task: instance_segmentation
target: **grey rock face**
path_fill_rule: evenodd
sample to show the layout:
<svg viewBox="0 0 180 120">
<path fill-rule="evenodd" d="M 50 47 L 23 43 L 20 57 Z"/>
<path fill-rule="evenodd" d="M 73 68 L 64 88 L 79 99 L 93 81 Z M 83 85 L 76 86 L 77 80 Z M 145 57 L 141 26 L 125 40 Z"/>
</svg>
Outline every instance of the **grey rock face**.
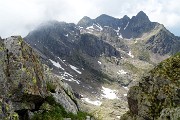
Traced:
<svg viewBox="0 0 180 120">
<path fill-rule="evenodd" d="M 93 20 L 90 18 L 86 16 L 84 16 L 78 23 L 79 26 L 83 27 L 87 27 L 93 25 Z"/>
<path fill-rule="evenodd" d="M 113 46 L 109 44 L 102 39 L 94 35 L 86 33 L 87 34 L 80 34 L 79 28 L 76 27 L 67 23 L 63 25 L 62 27 L 60 22 L 59 24 L 61 25 L 55 25 L 58 26 L 57 28 L 52 25 L 48 26 L 42 27 L 42 29 L 36 30 L 30 33 L 29 34 L 25 39 L 30 45 L 39 51 L 43 59 L 43 62 L 51 67 L 53 67 L 53 71 L 57 74 L 58 74 L 63 71 L 65 71 L 71 74 L 70 78 L 72 76 L 82 82 L 84 82 L 88 85 L 90 81 L 87 79 L 91 79 L 98 82 L 101 80 L 106 79 L 110 80 L 110 78 L 109 78 L 100 71 L 97 70 L 98 65 L 97 61 L 96 60 L 96 64 L 90 62 L 94 62 L 94 61 L 90 59 L 97 59 L 102 56 L 115 58 L 120 59 L 121 55 L 121 53 Z M 85 72 L 85 74 L 74 75 L 78 72 L 76 72 L 68 70 L 73 68 L 68 68 L 69 64 L 76 66 L 81 72 Z M 57 68 L 57 67 L 50 64 L 49 59 L 53 60 L 60 63 L 62 65 L 63 69 Z M 72 84 L 72 88 L 77 90 L 81 89 L 82 86 Z M 73 32 L 70 30 L 68 26 L 74 27 Z M 49 31 L 49 34 L 47 34 L 43 31 Z M 68 33 L 68 36 L 62 37 L 61 36 L 67 35 Z M 99 86 L 99 83 L 94 85 Z M 63 61 L 61 60 L 65 60 L 65 62 Z"/>
<path fill-rule="evenodd" d="M 38 29 L 30 33 L 29 34 L 25 39 L 26 41 L 41 52 L 44 53 L 46 49 L 53 52 L 53 54 L 54 54 L 61 57 L 74 56 L 75 52 L 81 51 L 91 56 L 95 56 L 97 57 L 103 53 L 108 56 L 113 56 L 120 55 L 117 50 L 116 50 L 110 45 L 101 40 L 97 37 L 93 35 L 87 34 L 81 35 L 79 29 L 78 29 L 73 25 L 66 23 L 56 22 L 52 22 L 51 24 L 47 26 L 47 25 L 42 26 Z M 48 34 L 45 33 L 49 32 L 48 33 Z M 49 35 L 48 36 L 48 37 L 45 36 Z M 69 36 L 64 36 L 67 35 Z"/>
<path fill-rule="evenodd" d="M 105 54 L 105 55 L 110 57 L 111 56 L 115 56 L 120 57 L 120 53 L 114 48 L 110 45 L 101 40 L 99 40 L 99 38 L 89 34 L 83 34 L 82 36 L 81 34 L 81 39 L 78 45 L 79 45 L 79 49 L 83 50 L 81 51 L 93 57 L 98 57 L 103 54 Z"/>
<path fill-rule="evenodd" d="M 141 37 L 142 34 L 151 30 L 154 29 L 157 23 L 154 23 L 150 21 L 148 17 L 145 13 L 141 11 L 142 12 L 140 12 L 135 16 L 133 16 L 129 22 L 128 27 L 127 25 L 126 30 L 125 28 L 123 32 L 122 30 L 122 34 L 124 38 L 134 38 Z"/>
<path fill-rule="evenodd" d="M 34 111 L 37 111 L 41 105 L 45 100 L 46 97 L 50 95 L 48 91 L 47 90 L 47 85 L 46 83 L 50 80 L 47 78 L 50 78 L 48 74 L 45 74 L 43 66 L 40 61 L 38 56 L 31 47 L 30 47 L 24 42 L 20 36 L 13 36 L 3 40 L 1 38 L 0 43 L 0 93 L 1 91 L 0 98 L 0 119 L 28 119 L 33 116 L 28 116 L 28 114 Z M 57 86 L 62 88 L 57 91 L 63 93 L 62 99 L 63 103 L 58 101 L 57 102 L 64 104 L 66 105 L 65 109 L 69 112 L 77 113 L 78 110 L 75 103 L 73 101 L 66 93 L 63 89 L 63 84 L 62 86 L 60 82 L 57 82 L 62 80 L 58 79 L 56 82 Z M 50 81 L 53 81 L 54 77 L 51 77 Z M 55 97 L 59 95 L 54 95 Z"/>
<path fill-rule="evenodd" d="M 14 111 L 19 111 L 23 109 L 35 109 L 35 105 L 39 102 L 43 100 L 47 94 L 45 81 L 43 79 L 43 69 L 37 56 L 32 49 L 23 42 L 21 37 L 17 36 L 13 36 L 4 40 L 1 40 L 1 47 L 3 48 L 1 52 L 1 62 L 3 66 L 2 65 L 1 75 L 2 73 L 1 81 L 1 85 L 3 89 L 1 89 L 2 92 L 0 96 L 1 96 L 2 102 L 2 113 L 4 117 L 1 118 L 12 117 L 13 117 L 14 113 Z M 6 112 L 8 111 L 12 111 L 10 113 Z M 5 105 L 5 109 L 3 109 L 4 107 Z"/>
<path fill-rule="evenodd" d="M 37 49 L 41 52 L 43 52 L 48 49 L 49 50 L 56 54 L 60 56 L 69 56 L 73 53 L 71 53 L 74 47 L 74 45 L 73 45 L 79 38 L 80 31 L 77 29 L 76 29 L 74 24 L 68 24 L 63 22 L 51 21 L 51 22 L 43 24 L 37 29 L 34 31 L 28 34 L 28 35 L 25 39 L 32 47 L 36 48 L 36 46 L 38 46 Z M 60 51 L 62 52 L 59 52 Z"/>
<path fill-rule="evenodd" d="M 130 111 L 124 115 L 121 119 L 123 120 L 127 120 L 131 119 L 138 120 L 140 119 L 145 120 L 166 120 L 168 119 L 173 120 L 177 119 L 176 120 L 180 119 L 179 113 L 180 113 L 179 109 L 180 105 L 179 86 L 180 88 L 180 75 L 179 77 L 180 69 L 179 70 L 180 65 L 179 62 L 180 58 L 180 54 L 177 55 L 172 57 L 164 61 L 157 66 L 157 67 L 150 71 L 149 75 L 145 76 L 139 83 L 139 86 L 135 86 L 131 88 L 130 89 L 128 95 L 128 102 Z M 172 71 L 172 73 L 166 72 L 168 71 Z"/>
<path fill-rule="evenodd" d="M 161 55 L 170 54 L 174 54 L 178 52 L 180 52 L 180 42 L 179 38 L 175 36 L 171 33 L 162 25 L 160 25 L 161 28 L 159 32 L 151 37 L 147 40 L 146 45 L 147 49 L 150 49 L 153 53 L 157 53 Z"/>
<path fill-rule="evenodd" d="M 54 86 L 55 91 L 51 93 L 53 96 L 56 102 L 60 104 L 64 107 L 67 112 L 71 112 L 72 113 L 77 114 L 78 109 L 79 111 L 77 104 L 76 99 L 70 86 L 60 80 L 60 78 L 59 78 L 54 74 L 53 74 L 48 71 L 47 72 L 46 70 L 45 75 L 47 75 L 47 79 L 46 81 L 50 84 Z"/>
</svg>

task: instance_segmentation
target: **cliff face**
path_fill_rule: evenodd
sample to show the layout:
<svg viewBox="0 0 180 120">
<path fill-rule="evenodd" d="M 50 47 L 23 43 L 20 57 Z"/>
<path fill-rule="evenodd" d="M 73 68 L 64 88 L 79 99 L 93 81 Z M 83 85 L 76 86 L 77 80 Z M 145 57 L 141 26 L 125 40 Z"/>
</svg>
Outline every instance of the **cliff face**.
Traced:
<svg viewBox="0 0 180 120">
<path fill-rule="evenodd" d="M 46 70 L 41 63 L 38 55 L 34 52 L 32 48 L 25 43 L 20 36 L 13 36 L 6 39 L 0 39 L 0 119 L 8 119 L 6 120 L 12 119 L 19 120 L 17 119 L 25 120 L 30 119 L 34 114 L 34 112 L 38 113 L 41 108 L 43 104 L 48 102 L 47 98 L 53 96 L 54 101 L 63 106 L 67 112 L 77 113 L 78 109 L 73 99 L 73 94 L 70 88 L 65 84 L 61 80 L 61 79 L 55 76 L 50 72 L 46 66 Z"/>
<path fill-rule="evenodd" d="M 146 76 L 140 81 L 138 86 L 133 86 L 135 87 L 130 88 L 128 95 L 128 102 L 130 111 L 125 114 L 121 119 L 122 120 L 179 120 L 180 118 L 180 54 L 178 54 L 160 63 L 159 65 L 149 72 L 150 73 Z"/>
</svg>

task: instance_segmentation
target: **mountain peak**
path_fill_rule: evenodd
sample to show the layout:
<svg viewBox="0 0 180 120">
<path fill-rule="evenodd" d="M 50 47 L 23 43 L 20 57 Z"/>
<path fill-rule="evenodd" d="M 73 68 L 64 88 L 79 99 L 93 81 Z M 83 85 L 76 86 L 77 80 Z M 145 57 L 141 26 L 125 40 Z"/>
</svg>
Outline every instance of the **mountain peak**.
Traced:
<svg viewBox="0 0 180 120">
<path fill-rule="evenodd" d="M 102 14 L 95 19 L 110 19 L 108 18 L 112 19 L 113 17 L 106 14 Z"/>
<path fill-rule="evenodd" d="M 86 20 L 91 20 L 91 18 L 87 16 L 85 16 L 81 19 Z"/>
<path fill-rule="evenodd" d="M 124 15 L 123 19 L 129 20 L 130 18 L 126 15 Z"/>
<path fill-rule="evenodd" d="M 137 15 L 139 15 L 148 16 L 142 11 L 140 11 L 140 13 L 139 11 Z"/>
<path fill-rule="evenodd" d="M 142 11 L 140 11 L 136 16 L 136 18 L 144 19 L 145 20 L 150 21 L 147 15 Z"/>
<path fill-rule="evenodd" d="M 83 26 L 82 27 L 91 25 L 93 20 L 89 17 L 88 16 L 84 16 L 78 23 L 77 25 L 79 26 Z"/>
</svg>

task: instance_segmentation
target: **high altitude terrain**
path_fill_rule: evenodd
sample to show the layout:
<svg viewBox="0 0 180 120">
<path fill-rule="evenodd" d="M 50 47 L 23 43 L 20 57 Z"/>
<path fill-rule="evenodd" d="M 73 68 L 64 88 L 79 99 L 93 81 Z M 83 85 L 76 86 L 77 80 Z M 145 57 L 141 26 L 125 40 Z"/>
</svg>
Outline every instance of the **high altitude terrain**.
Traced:
<svg viewBox="0 0 180 120">
<path fill-rule="evenodd" d="M 14 36 L 4 39 L 0 39 L 0 76 L 1 90 L 0 98 L 1 108 L 0 117 L 8 119 L 12 118 L 15 119 L 45 119 L 44 115 L 48 119 L 62 119 L 68 117 L 75 119 L 85 119 L 89 120 L 90 116 L 86 113 L 81 112 L 81 110 L 91 113 L 96 119 L 109 120 L 119 119 L 125 113 L 121 119 L 157 119 L 161 114 L 162 118 L 171 116 L 163 113 L 176 110 L 179 98 L 179 92 L 176 92 L 177 85 L 176 83 L 179 78 L 178 74 L 179 70 L 176 64 L 179 60 L 179 56 L 169 59 L 159 65 L 158 67 L 154 68 L 158 63 L 180 51 L 180 38 L 174 35 L 166 29 L 163 25 L 156 22 L 151 22 L 146 14 L 141 10 L 137 15 L 130 18 L 126 15 L 120 19 L 103 14 L 94 19 L 84 16 L 77 24 L 54 21 L 50 21 L 42 24 L 32 31 L 24 38 L 25 42 L 18 36 Z M 167 110 L 161 106 L 162 104 L 166 107 L 171 107 L 168 102 L 162 102 L 163 100 L 171 102 L 174 108 Z M 135 85 L 136 86 L 131 88 L 129 93 L 127 94 L 130 87 Z M 158 81 L 162 82 L 153 87 Z M 141 80 L 144 73 L 146 77 Z M 173 100 L 170 93 L 173 93 Z M 154 109 L 159 111 L 154 113 Z M 128 112 L 128 104 L 130 111 Z M 161 91 L 161 86 L 164 86 Z M 177 116 L 175 111 L 175 118 Z M 148 77 L 146 74 L 150 74 Z M 139 83 L 139 86 L 135 84 Z"/>
<path fill-rule="evenodd" d="M 152 70 L 145 76 L 140 80 L 139 84 L 130 88 L 128 95 L 128 99 L 129 109 L 130 109 L 127 113 L 122 116 L 121 120 L 179 120 L 180 118 L 180 53 L 177 53 L 176 55 L 162 62 Z"/>
<path fill-rule="evenodd" d="M 102 119 L 111 119 L 113 118 L 118 119 L 127 109 L 126 95 L 129 87 L 134 85 L 141 77 L 145 73 L 154 67 L 159 62 L 180 51 L 180 38 L 174 35 L 166 29 L 163 25 L 156 22 L 151 22 L 146 14 L 141 10 L 137 15 L 130 18 L 126 15 L 120 19 L 103 14 L 94 19 L 92 19 L 86 16 L 81 19 L 77 24 L 54 21 L 47 22 L 42 24 L 36 29 L 32 31 L 24 38 L 28 44 L 30 44 L 33 48 L 37 50 L 41 57 L 44 64 L 46 64 L 51 68 L 52 72 L 61 77 L 63 81 L 69 84 L 75 92 L 77 97 L 84 102 L 83 107 L 81 108 L 86 108 L 95 114 L 96 117 Z"/>
</svg>

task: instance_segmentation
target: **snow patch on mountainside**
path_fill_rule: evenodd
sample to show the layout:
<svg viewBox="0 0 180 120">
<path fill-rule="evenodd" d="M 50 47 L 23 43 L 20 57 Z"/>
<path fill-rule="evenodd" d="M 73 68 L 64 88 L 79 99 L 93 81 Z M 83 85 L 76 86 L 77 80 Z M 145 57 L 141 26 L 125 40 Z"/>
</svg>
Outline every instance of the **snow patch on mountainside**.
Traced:
<svg viewBox="0 0 180 120">
<path fill-rule="evenodd" d="M 87 29 L 92 31 L 93 30 L 103 31 L 102 30 L 104 29 L 97 23 L 98 24 L 93 23 L 93 25 L 86 28 Z"/>
<path fill-rule="evenodd" d="M 101 31 L 104 29 L 101 27 L 102 26 L 98 24 L 98 23 L 96 24 L 95 24 L 99 29 Z"/>
<path fill-rule="evenodd" d="M 80 84 L 80 81 L 78 80 L 76 80 L 72 77 L 74 76 L 69 73 L 65 72 L 61 74 L 62 79 L 67 81 L 76 82 L 78 84 Z"/>
<path fill-rule="evenodd" d="M 115 29 L 113 30 L 117 32 L 118 35 L 119 33 L 119 32 L 121 28 L 122 27 L 118 27 L 118 29 L 116 31 Z"/>
<path fill-rule="evenodd" d="M 49 59 L 53 65 L 57 67 L 62 69 L 63 70 L 65 69 L 63 68 L 62 67 L 59 63 L 54 61 L 50 59 Z"/>
<path fill-rule="evenodd" d="M 78 70 L 78 68 L 72 65 L 69 65 L 71 68 L 72 69 L 78 73 L 78 74 L 82 74 L 82 72 Z"/>
<path fill-rule="evenodd" d="M 123 86 L 124 89 L 129 90 L 129 88 L 125 86 Z"/>
<path fill-rule="evenodd" d="M 78 29 L 83 29 L 83 27 L 81 26 L 77 26 L 80 28 Z"/>
<path fill-rule="evenodd" d="M 115 116 L 119 119 L 120 119 L 121 116 Z"/>
<path fill-rule="evenodd" d="M 65 36 L 68 37 L 70 35 L 66 34 Z"/>
<path fill-rule="evenodd" d="M 120 38 L 123 38 L 121 32 L 120 34 L 120 30 L 121 28 L 119 26 L 117 30 L 114 29 L 114 31 L 118 34 L 116 35 Z"/>
<path fill-rule="evenodd" d="M 128 73 L 123 70 L 119 70 L 117 73 L 118 74 L 120 74 L 123 75 Z"/>
<path fill-rule="evenodd" d="M 131 58 L 134 58 L 134 56 L 131 52 L 130 50 L 128 54 Z"/>
<path fill-rule="evenodd" d="M 102 92 L 103 92 L 102 96 L 108 99 L 117 99 L 118 98 L 115 92 L 116 92 L 116 90 L 112 90 L 108 88 L 106 88 L 102 86 Z"/>
<path fill-rule="evenodd" d="M 99 60 L 98 63 L 99 64 L 101 65 L 102 64 Z"/>
<path fill-rule="evenodd" d="M 63 76 L 68 77 L 73 77 L 73 75 L 69 74 L 71 73 L 66 72 L 65 71 Z"/>
<path fill-rule="evenodd" d="M 122 94 L 126 97 L 128 95 L 126 94 Z"/>
<path fill-rule="evenodd" d="M 65 60 L 60 59 L 62 58 L 57 57 L 63 64 L 67 66 L 67 63 L 66 65 Z"/>
<path fill-rule="evenodd" d="M 122 35 L 120 34 L 118 37 L 123 39 Z"/>
<path fill-rule="evenodd" d="M 56 75 L 58 78 L 64 80 L 72 82 L 77 82 L 75 83 L 80 84 L 80 81 L 79 80 L 75 80 L 72 75 L 66 72 L 62 73 L 61 73 L 60 77 L 59 75 Z"/>
<path fill-rule="evenodd" d="M 76 80 L 72 78 L 65 78 L 63 75 L 62 79 L 67 81 L 76 82 L 78 84 L 80 84 L 80 81 Z"/>
<path fill-rule="evenodd" d="M 97 100 L 93 101 L 88 98 L 81 98 L 82 100 L 86 102 L 94 105 L 99 106 L 103 103 L 102 102 Z"/>
<path fill-rule="evenodd" d="M 124 30 L 128 27 L 129 23 L 130 22 L 128 22 L 124 29 Z"/>
<path fill-rule="evenodd" d="M 94 29 L 94 27 L 92 26 L 90 26 L 85 29 Z"/>
</svg>

